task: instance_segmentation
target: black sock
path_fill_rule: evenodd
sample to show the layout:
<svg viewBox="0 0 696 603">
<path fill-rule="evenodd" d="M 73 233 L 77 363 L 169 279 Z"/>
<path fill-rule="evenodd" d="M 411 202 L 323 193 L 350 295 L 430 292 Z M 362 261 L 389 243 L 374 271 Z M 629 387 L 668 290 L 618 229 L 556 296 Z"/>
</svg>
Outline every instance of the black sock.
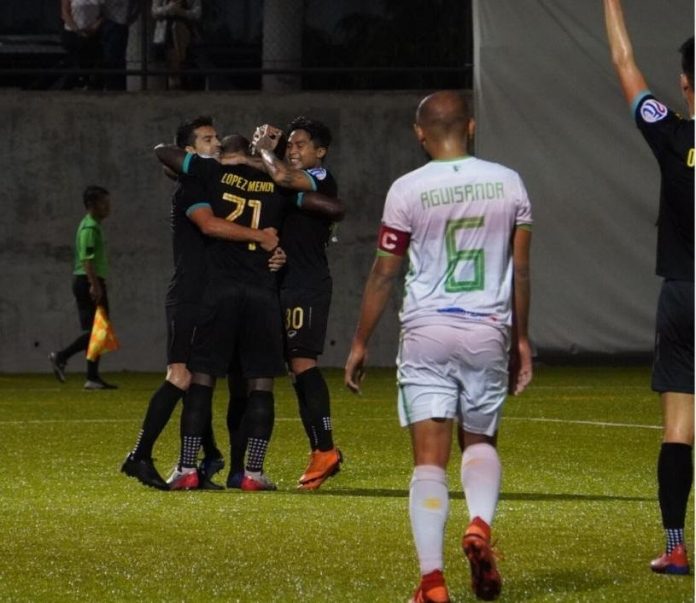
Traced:
<svg viewBox="0 0 696 603">
<path fill-rule="evenodd" d="M 101 379 L 99 373 L 99 356 L 95 361 L 87 360 L 87 379 L 93 381 L 98 381 Z"/>
<path fill-rule="evenodd" d="M 296 379 L 293 384 L 298 401 L 298 408 L 301 421 L 309 442 L 311 450 L 316 450 L 318 446 L 316 430 L 313 427 L 312 420 L 303 390 L 298 385 Z"/>
<path fill-rule="evenodd" d="M 243 421 L 247 406 L 248 400 L 246 392 L 246 382 L 242 379 L 232 378 L 228 380 L 229 398 L 227 414 L 227 425 L 230 442 L 230 475 L 244 471 L 246 449 L 247 451 L 247 436 L 243 429 L 244 425 Z"/>
<path fill-rule="evenodd" d="M 212 425 L 212 413 L 211 411 L 210 418 L 207 424 L 203 435 L 202 444 L 205 458 L 212 458 L 217 459 L 223 457 L 222 453 L 217 446 Z"/>
<path fill-rule="evenodd" d="M 180 466 L 185 467 L 196 467 L 198 451 L 211 413 L 213 391 L 212 387 L 193 383 L 184 396 L 184 401 L 181 419 L 181 445 Z"/>
<path fill-rule="evenodd" d="M 89 341 L 91 335 L 91 331 L 85 331 L 79 336 L 69 345 L 65 348 L 57 353 L 59 362 L 67 362 L 72 356 L 81 351 L 87 350 Z"/>
<path fill-rule="evenodd" d="M 262 471 L 268 445 L 272 435 L 274 420 L 274 397 L 272 392 L 255 390 L 249 393 L 247 408 L 243 421 L 243 428 L 247 436 L 248 454 L 246 470 L 256 472 Z"/>
<path fill-rule="evenodd" d="M 657 465 L 658 483 L 658 494 L 664 529 L 678 529 L 684 527 L 687 504 L 693 478 L 692 446 L 680 443 L 662 443 Z"/>
<path fill-rule="evenodd" d="M 333 448 L 332 428 L 329 391 L 322 374 L 317 366 L 303 372 L 296 377 L 297 388 L 301 391 L 311 419 L 312 427 L 316 435 L 317 448 L 321 451 L 326 451 Z"/>
<path fill-rule="evenodd" d="M 136 459 L 151 458 L 154 444 L 169 420 L 178 401 L 186 392 L 165 380 L 151 397 L 143 424 L 136 445 L 131 454 Z"/>
</svg>

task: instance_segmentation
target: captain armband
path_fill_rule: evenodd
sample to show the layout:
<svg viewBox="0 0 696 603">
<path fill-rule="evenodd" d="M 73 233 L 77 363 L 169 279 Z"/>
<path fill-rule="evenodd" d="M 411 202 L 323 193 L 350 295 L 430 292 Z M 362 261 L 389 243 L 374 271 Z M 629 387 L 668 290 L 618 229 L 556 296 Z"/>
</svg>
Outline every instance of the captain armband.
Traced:
<svg viewBox="0 0 696 603">
<path fill-rule="evenodd" d="M 410 240 L 410 233 L 397 230 L 383 224 L 380 227 L 378 238 L 378 254 L 384 254 L 400 256 L 406 255 Z"/>
</svg>

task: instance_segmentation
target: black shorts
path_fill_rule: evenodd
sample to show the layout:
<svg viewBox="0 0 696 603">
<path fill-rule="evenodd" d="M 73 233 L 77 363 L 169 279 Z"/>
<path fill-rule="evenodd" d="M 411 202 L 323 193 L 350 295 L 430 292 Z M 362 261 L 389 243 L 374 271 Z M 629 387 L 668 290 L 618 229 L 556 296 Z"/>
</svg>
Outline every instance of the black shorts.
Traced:
<svg viewBox="0 0 696 603">
<path fill-rule="evenodd" d="M 72 284 L 72 289 L 76 302 L 78 310 L 80 324 L 82 331 L 91 331 L 96 311 L 96 306 L 90 294 L 90 284 L 86 275 L 75 275 Z M 103 305 L 108 316 L 109 313 L 109 307 L 106 284 L 102 278 L 98 278 L 102 286 L 103 292 L 103 296 L 100 305 Z"/>
<path fill-rule="evenodd" d="M 323 353 L 332 293 L 331 289 L 325 290 L 319 290 L 292 288 L 283 288 L 281 292 L 281 304 L 285 330 L 285 348 L 287 358 L 310 358 L 315 359 Z"/>
<path fill-rule="evenodd" d="M 193 344 L 193 340 L 199 318 L 199 304 L 185 303 L 170 305 L 166 305 L 167 335 L 167 364 L 182 363 L 187 363 L 190 357 Z"/>
<path fill-rule="evenodd" d="M 244 283 L 228 283 L 210 282 L 201 302 L 201 317 L 195 336 L 189 367 L 191 371 L 222 377 L 226 375 L 230 364 L 237 363 L 246 379 L 274 377 L 285 374 L 282 329 L 279 300 L 275 290 Z"/>
<path fill-rule="evenodd" d="M 665 280 L 662 285 L 658 302 L 654 359 L 652 375 L 652 389 L 657 392 L 694 393 L 694 283 L 687 281 Z"/>
</svg>

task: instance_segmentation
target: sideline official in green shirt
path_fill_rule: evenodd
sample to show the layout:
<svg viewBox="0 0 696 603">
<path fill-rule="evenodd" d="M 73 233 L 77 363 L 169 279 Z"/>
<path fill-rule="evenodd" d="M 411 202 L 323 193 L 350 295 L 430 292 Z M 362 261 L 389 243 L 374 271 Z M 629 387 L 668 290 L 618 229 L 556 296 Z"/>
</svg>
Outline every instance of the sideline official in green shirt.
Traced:
<svg viewBox="0 0 696 603">
<path fill-rule="evenodd" d="M 65 370 L 68 360 L 74 355 L 87 349 L 97 306 L 103 306 L 108 316 L 109 307 L 106 284 L 108 269 L 107 251 L 101 223 L 110 213 L 111 199 L 109 191 L 100 186 L 90 185 L 84 191 L 83 200 L 87 213 L 78 226 L 75 238 L 75 250 L 72 289 L 77 305 L 80 324 L 82 332 L 73 342 L 64 349 L 50 353 L 49 358 L 54 373 L 59 381 L 65 382 Z M 117 386 L 106 383 L 99 375 L 99 358 L 93 361 L 87 360 L 86 380 L 84 388 L 90 390 L 113 389 Z"/>
</svg>

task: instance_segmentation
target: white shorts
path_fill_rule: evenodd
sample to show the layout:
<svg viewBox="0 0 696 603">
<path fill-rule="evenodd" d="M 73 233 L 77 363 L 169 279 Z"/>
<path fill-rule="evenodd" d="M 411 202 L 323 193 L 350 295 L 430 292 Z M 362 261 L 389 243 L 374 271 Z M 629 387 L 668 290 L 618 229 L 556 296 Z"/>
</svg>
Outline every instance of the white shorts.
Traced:
<svg viewBox="0 0 696 603">
<path fill-rule="evenodd" d="M 460 325 L 432 325 L 409 328 L 402 332 L 397 364 L 399 420 L 402 426 L 433 418 L 457 419 L 465 431 L 493 436 L 497 430 L 508 387 L 508 364 L 509 334 L 490 325 L 464 322 Z"/>
</svg>

